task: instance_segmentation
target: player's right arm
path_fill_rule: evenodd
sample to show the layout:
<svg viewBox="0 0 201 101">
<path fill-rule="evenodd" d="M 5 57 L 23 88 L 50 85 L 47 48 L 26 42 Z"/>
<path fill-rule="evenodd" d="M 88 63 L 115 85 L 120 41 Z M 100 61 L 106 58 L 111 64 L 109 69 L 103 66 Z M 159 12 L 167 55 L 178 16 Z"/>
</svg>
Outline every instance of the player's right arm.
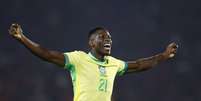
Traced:
<svg viewBox="0 0 201 101">
<path fill-rule="evenodd" d="M 38 44 L 34 42 L 29 39 L 24 35 L 20 26 L 21 25 L 16 24 L 12 24 L 10 27 L 9 31 L 8 29 L 10 35 L 14 38 L 18 40 L 21 43 L 29 50 L 35 55 L 42 59 L 43 60 L 56 64 L 63 67 L 65 64 L 65 58 L 63 53 L 55 51 L 49 50 L 43 47 L 42 47 Z"/>
</svg>

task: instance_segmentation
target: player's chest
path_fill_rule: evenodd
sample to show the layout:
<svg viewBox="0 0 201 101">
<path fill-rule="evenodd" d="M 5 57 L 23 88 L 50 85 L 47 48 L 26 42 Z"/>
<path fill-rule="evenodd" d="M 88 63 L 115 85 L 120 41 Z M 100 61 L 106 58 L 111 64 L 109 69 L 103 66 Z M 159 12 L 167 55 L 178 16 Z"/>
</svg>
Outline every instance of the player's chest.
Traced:
<svg viewBox="0 0 201 101">
<path fill-rule="evenodd" d="M 86 76 L 94 77 L 98 77 L 102 76 L 107 77 L 113 77 L 111 78 L 115 77 L 116 73 L 117 73 L 118 69 L 115 65 L 107 66 L 101 65 L 90 63 L 86 64 L 83 64 L 81 67 L 80 73 L 81 73 Z"/>
</svg>

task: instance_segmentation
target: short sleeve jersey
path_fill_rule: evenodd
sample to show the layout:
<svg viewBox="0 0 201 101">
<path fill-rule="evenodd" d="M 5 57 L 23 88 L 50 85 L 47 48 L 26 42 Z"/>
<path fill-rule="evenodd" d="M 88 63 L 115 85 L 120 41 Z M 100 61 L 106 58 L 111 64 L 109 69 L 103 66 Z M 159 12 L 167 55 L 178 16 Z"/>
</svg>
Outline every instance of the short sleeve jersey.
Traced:
<svg viewBox="0 0 201 101">
<path fill-rule="evenodd" d="M 120 75 L 119 76 L 123 75 L 126 70 L 127 70 L 127 66 L 126 62 L 123 61 L 115 58 L 111 56 L 105 56 L 104 61 L 100 61 L 94 57 L 91 53 L 88 53 L 88 54 L 82 51 L 75 51 L 71 52 L 68 52 L 64 53 L 65 59 L 65 66 L 64 68 L 70 71 L 71 76 L 73 84 L 74 96 L 74 101 L 111 101 L 111 97 L 112 93 L 114 80 L 116 75 Z"/>
</svg>

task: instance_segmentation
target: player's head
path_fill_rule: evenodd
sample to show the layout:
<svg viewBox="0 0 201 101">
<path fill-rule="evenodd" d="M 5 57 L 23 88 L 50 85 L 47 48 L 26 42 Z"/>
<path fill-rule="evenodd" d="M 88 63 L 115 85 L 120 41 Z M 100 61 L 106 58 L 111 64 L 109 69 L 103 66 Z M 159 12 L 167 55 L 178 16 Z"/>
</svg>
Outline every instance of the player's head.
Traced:
<svg viewBox="0 0 201 101">
<path fill-rule="evenodd" d="M 102 27 L 97 27 L 93 29 L 89 32 L 88 36 L 89 44 L 89 45 L 92 51 L 95 51 L 97 54 L 102 55 L 110 55 L 111 51 L 112 41 L 111 36 L 107 29 L 106 29 Z"/>
</svg>

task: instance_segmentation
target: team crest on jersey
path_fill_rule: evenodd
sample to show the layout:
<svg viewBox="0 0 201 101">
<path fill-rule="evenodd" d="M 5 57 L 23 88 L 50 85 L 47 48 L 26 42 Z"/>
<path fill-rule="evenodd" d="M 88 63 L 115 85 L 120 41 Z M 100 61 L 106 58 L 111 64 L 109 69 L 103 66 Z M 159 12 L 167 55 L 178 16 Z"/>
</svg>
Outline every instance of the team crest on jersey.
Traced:
<svg viewBox="0 0 201 101">
<path fill-rule="evenodd" d="M 106 70 L 105 67 L 99 66 L 99 73 L 100 71 L 101 75 L 105 75 L 106 74 Z"/>
</svg>

